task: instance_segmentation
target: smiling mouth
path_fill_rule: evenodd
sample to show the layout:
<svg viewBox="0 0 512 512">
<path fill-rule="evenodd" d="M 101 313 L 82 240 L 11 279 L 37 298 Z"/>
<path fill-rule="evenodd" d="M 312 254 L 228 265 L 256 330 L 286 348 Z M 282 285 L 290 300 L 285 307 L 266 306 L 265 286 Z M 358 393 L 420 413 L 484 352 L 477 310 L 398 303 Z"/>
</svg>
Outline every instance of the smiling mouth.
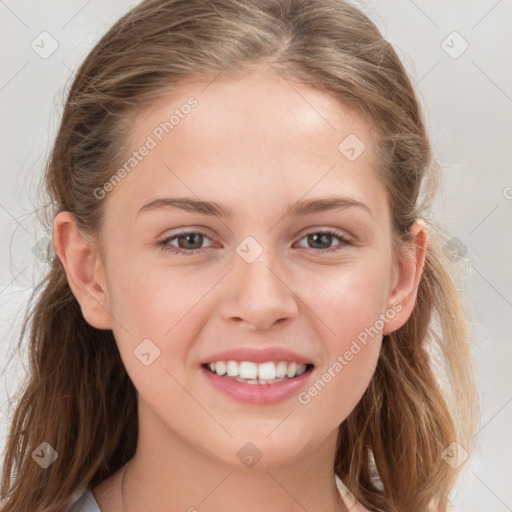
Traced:
<svg viewBox="0 0 512 512">
<path fill-rule="evenodd" d="M 250 361 L 218 361 L 202 364 L 203 368 L 214 374 L 243 383 L 250 384 L 273 384 L 294 379 L 313 369 L 314 364 L 300 364 L 295 362 L 279 361 L 278 362 L 270 361 L 262 363 L 257 363 Z"/>
</svg>

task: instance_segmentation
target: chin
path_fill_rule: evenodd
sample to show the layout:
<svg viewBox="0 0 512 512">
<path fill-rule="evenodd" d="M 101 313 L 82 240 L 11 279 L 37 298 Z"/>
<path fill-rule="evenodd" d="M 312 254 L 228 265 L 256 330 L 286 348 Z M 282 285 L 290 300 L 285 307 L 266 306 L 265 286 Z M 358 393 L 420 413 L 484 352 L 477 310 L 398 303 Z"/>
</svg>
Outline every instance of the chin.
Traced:
<svg viewBox="0 0 512 512">
<path fill-rule="evenodd" d="M 317 447 L 315 443 L 306 443 L 303 432 L 299 435 L 300 429 L 295 430 L 296 434 L 292 435 L 289 431 L 276 436 L 276 431 L 269 433 L 272 429 L 265 429 L 265 432 L 256 433 L 252 428 L 253 435 L 247 432 L 237 435 L 233 431 L 234 439 L 229 440 L 228 444 L 222 443 L 216 443 L 216 451 L 212 454 L 226 464 L 240 468 L 270 469 L 291 464 L 302 458 L 309 447 L 312 451 Z"/>
</svg>

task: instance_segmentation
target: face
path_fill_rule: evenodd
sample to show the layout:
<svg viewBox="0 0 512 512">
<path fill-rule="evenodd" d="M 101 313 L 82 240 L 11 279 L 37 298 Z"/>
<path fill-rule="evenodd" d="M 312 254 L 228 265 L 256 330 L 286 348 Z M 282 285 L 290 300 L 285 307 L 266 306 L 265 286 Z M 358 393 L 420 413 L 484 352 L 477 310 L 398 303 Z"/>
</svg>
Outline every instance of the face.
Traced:
<svg viewBox="0 0 512 512">
<path fill-rule="evenodd" d="M 385 189 L 377 176 L 373 127 L 337 100 L 308 86 L 288 82 L 271 71 L 259 71 L 239 77 L 220 76 L 211 82 L 191 82 L 134 120 L 129 146 L 137 155 L 120 183 L 107 188 L 104 261 L 97 260 L 94 273 L 101 289 L 96 300 L 105 306 L 95 313 L 85 305 L 82 310 L 90 323 L 112 329 L 124 363 L 138 392 L 141 430 L 159 431 L 230 465 L 244 464 L 240 448 L 262 454 L 260 467 L 292 461 L 335 439 L 337 428 L 359 402 L 375 370 L 383 335 L 404 321 L 399 286 L 404 280 L 393 258 L 390 218 Z"/>
</svg>

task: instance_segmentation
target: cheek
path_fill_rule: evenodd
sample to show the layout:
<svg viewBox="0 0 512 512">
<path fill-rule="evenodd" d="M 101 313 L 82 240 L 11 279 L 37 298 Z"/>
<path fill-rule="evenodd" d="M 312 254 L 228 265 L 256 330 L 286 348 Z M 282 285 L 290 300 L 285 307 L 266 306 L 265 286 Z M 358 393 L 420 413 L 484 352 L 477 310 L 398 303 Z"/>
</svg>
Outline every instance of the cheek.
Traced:
<svg viewBox="0 0 512 512">
<path fill-rule="evenodd" d="M 327 366 L 320 369 L 308 387 L 298 395 L 298 400 L 309 422 L 313 422 L 312 429 L 321 432 L 331 431 L 340 425 L 350 414 L 360 401 L 366 390 L 372 378 L 377 363 L 381 345 L 381 339 L 376 337 L 372 342 L 366 345 L 359 343 L 351 344 L 347 350 L 337 352 Z"/>
<path fill-rule="evenodd" d="M 218 276 L 205 272 L 199 277 L 197 272 L 193 275 L 179 268 L 161 268 L 140 264 L 116 269 L 112 274 L 112 282 L 108 284 L 114 292 L 110 298 L 110 302 L 112 313 L 117 321 L 123 324 L 134 337 L 153 337 L 161 339 L 172 335 L 173 330 L 181 327 L 182 320 L 194 312 L 194 308 L 199 304 L 207 291 L 213 287 L 218 280 Z"/>
<path fill-rule="evenodd" d="M 322 343 L 325 353 L 321 367 L 317 368 L 315 378 L 311 383 L 298 397 L 298 401 L 305 409 L 310 420 L 318 423 L 311 428 L 323 431 L 335 428 L 344 421 L 359 402 L 370 382 L 376 367 L 382 343 L 382 325 L 383 301 L 375 291 L 379 284 L 375 280 L 355 279 L 350 282 L 346 282 L 343 288 L 325 297 L 322 321 L 330 330 L 323 328 L 324 336 Z M 319 307 L 322 298 L 319 296 Z"/>
<path fill-rule="evenodd" d="M 298 396 L 299 403 L 308 410 L 309 418 L 318 418 L 318 429 L 325 419 L 330 418 L 323 428 L 328 424 L 331 428 L 335 428 L 347 417 L 361 399 L 369 384 L 376 367 L 382 343 L 382 331 L 384 323 L 389 284 L 389 267 L 390 259 L 377 257 L 371 258 L 362 258 L 359 262 L 337 268 L 330 279 L 316 277 L 308 280 L 308 290 L 303 293 L 309 296 L 311 301 L 308 305 L 319 316 L 318 329 L 323 335 L 322 344 L 325 351 L 325 356 L 314 380 L 308 388 Z"/>
<path fill-rule="evenodd" d="M 327 412 L 330 403 L 342 403 L 346 414 L 355 406 L 363 394 L 371 379 L 380 353 L 385 316 L 389 278 L 387 262 L 380 260 L 374 260 L 372 265 L 365 265 L 356 270 L 355 266 L 345 272 L 340 270 L 338 277 L 322 287 L 322 292 L 316 295 L 312 309 L 320 312 L 319 316 L 323 327 L 324 338 L 323 343 L 326 353 L 326 358 L 319 370 L 321 380 L 310 395 L 323 393 L 323 399 L 318 400 L 318 407 L 325 407 Z"/>
<path fill-rule="evenodd" d="M 389 267 L 387 259 L 371 258 L 362 259 L 345 266 L 333 267 L 331 274 L 309 276 L 305 286 L 303 294 L 307 297 L 312 309 L 329 329 L 327 331 L 331 340 L 337 340 L 337 345 L 340 350 L 361 332 L 377 324 L 378 331 L 383 329 L 378 321 L 379 317 L 385 310 L 387 304 L 389 288 Z"/>
<path fill-rule="evenodd" d="M 196 309 L 205 293 L 212 285 L 206 277 L 202 287 L 183 277 L 183 273 L 179 271 L 165 271 L 141 265 L 139 270 L 133 265 L 125 264 L 114 269 L 110 275 L 110 288 L 113 292 L 110 297 L 111 314 L 115 318 L 113 331 L 124 365 L 137 388 L 145 389 L 146 385 L 158 388 L 157 382 L 169 384 L 170 377 L 165 370 L 173 371 L 176 360 L 181 368 L 186 357 L 187 344 L 197 335 L 196 331 L 200 326 L 195 317 Z"/>
</svg>

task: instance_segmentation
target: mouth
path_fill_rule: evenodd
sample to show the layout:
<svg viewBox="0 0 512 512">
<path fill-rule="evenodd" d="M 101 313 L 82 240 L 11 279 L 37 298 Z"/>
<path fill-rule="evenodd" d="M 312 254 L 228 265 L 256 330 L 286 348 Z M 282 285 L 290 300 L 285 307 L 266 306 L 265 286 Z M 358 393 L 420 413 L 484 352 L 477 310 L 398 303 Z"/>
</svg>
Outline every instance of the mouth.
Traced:
<svg viewBox="0 0 512 512">
<path fill-rule="evenodd" d="M 310 363 L 306 364 L 291 361 L 270 361 L 259 363 L 252 361 L 241 361 L 230 360 L 226 361 L 214 361 L 200 365 L 207 371 L 217 376 L 244 384 L 257 385 L 272 385 L 296 379 L 305 374 L 312 371 L 314 365 Z"/>
</svg>

